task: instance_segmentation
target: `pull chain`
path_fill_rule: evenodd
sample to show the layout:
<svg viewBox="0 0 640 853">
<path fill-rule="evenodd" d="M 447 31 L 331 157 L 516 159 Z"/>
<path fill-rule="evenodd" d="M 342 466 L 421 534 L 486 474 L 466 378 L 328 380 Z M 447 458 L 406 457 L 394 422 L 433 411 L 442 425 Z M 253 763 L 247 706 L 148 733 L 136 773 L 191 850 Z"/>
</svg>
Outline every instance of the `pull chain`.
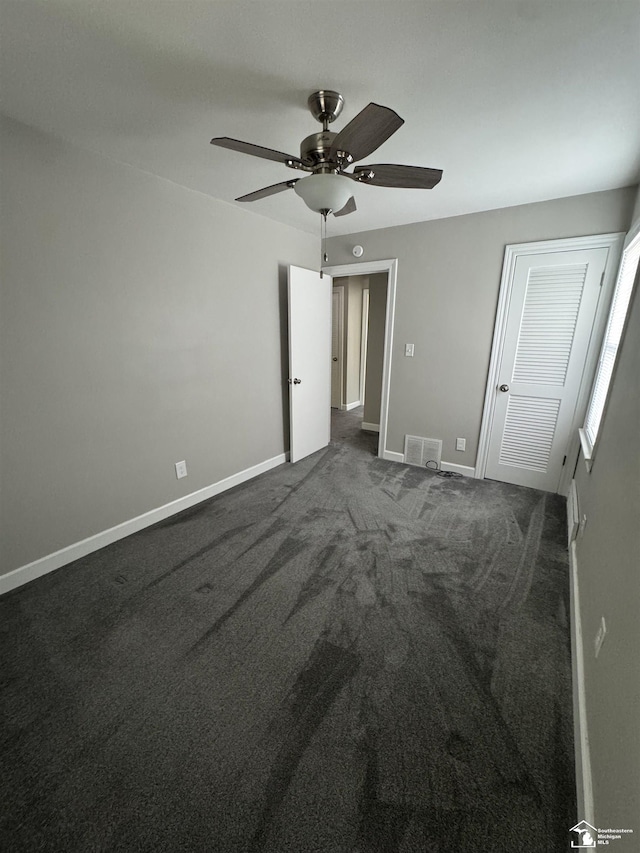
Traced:
<svg viewBox="0 0 640 853">
<path fill-rule="evenodd" d="M 320 271 L 320 278 L 323 278 L 322 264 L 328 261 L 328 257 L 326 250 L 326 226 L 327 214 L 322 212 L 321 213 L 321 221 L 320 238 L 321 248 Z"/>
<path fill-rule="evenodd" d="M 323 278 L 322 269 L 322 264 L 326 264 L 329 259 L 329 255 L 327 255 L 327 218 L 328 210 L 321 210 L 320 213 L 320 278 Z"/>
</svg>

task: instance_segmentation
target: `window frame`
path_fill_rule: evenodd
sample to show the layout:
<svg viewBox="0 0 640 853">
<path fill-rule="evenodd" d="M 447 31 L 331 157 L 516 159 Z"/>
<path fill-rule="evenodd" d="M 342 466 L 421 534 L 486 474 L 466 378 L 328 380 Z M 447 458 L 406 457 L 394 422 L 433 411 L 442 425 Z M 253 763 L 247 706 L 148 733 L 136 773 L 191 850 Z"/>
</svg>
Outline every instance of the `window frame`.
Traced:
<svg viewBox="0 0 640 853">
<path fill-rule="evenodd" d="M 634 297 L 640 276 L 640 221 L 636 221 L 625 239 L 618 268 L 602 340 L 599 350 L 598 359 L 590 391 L 582 428 L 578 430 L 583 457 L 588 471 L 590 471 L 596 456 L 615 378 L 621 349 L 625 338 Z M 587 432 L 587 423 L 594 396 L 596 392 L 603 362 L 607 349 L 613 348 L 608 336 L 612 325 L 616 301 L 623 279 L 625 261 L 631 251 L 638 252 L 638 257 L 626 304 L 624 308 L 624 316 L 615 348 L 608 381 L 601 409 L 594 440 L 592 443 Z"/>
</svg>

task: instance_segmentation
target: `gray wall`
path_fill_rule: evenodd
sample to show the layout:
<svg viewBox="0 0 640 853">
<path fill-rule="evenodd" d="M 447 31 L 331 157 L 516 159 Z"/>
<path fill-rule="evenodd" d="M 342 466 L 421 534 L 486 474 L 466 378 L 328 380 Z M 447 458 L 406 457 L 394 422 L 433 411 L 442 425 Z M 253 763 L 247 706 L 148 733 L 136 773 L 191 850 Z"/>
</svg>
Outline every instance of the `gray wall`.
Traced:
<svg viewBox="0 0 640 853">
<path fill-rule="evenodd" d="M 365 383 L 365 401 L 363 421 L 372 424 L 379 425 L 382 390 L 382 379 L 384 356 L 384 338 L 386 315 L 387 285 L 387 272 L 370 276 L 368 281 L 369 291 L 369 317 L 367 347 L 367 369 Z"/>
<path fill-rule="evenodd" d="M 587 713 L 597 826 L 633 828 L 636 834 L 629 840 L 612 842 L 620 852 L 638 850 L 640 803 L 640 452 L 640 296 L 637 284 L 609 400 L 591 472 L 587 472 L 583 459 L 579 460 L 576 472 L 580 514 L 586 514 L 587 521 L 583 536 L 576 543 L 585 662 Z M 608 632 L 598 658 L 594 654 L 594 639 L 603 614 Z M 636 220 L 640 225 L 640 192 Z"/>
<path fill-rule="evenodd" d="M 68 145 L 9 121 L 2 121 L 2 250 L 0 320 L 1 420 L 0 573 L 6 572 L 282 453 L 288 447 L 283 384 L 286 369 L 286 307 L 283 271 L 288 263 L 314 268 L 317 254 L 317 238 Z M 186 459 L 190 476 L 177 481 L 174 462 Z"/>
<path fill-rule="evenodd" d="M 505 244 L 627 230 L 635 197 L 635 188 L 628 188 L 337 237 L 329 240 L 328 251 L 333 265 L 353 263 L 352 246 L 357 243 L 364 247 L 363 262 L 398 257 L 398 271 L 387 449 L 402 453 L 405 433 L 443 439 L 443 460 L 475 467 L 481 419 Z M 415 358 L 403 358 L 404 343 L 415 343 Z M 466 452 L 455 451 L 455 437 L 467 438 Z"/>
</svg>

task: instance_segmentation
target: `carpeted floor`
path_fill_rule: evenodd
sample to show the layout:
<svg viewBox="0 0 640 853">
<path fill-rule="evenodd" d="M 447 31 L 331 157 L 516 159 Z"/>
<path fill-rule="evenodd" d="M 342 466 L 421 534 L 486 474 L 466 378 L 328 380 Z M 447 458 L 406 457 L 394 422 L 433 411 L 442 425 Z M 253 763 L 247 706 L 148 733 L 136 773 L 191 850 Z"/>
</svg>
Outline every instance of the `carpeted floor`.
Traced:
<svg viewBox="0 0 640 853">
<path fill-rule="evenodd" d="M 376 459 L 377 435 L 360 433 L 357 413 L 335 413 L 332 445 L 300 463 L 280 468 L 21 588 L 0 599 L 2 747 L 0 848 L 10 851 L 206 851 L 210 853 L 476 853 L 524 850 L 553 853 L 567 849 L 568 829 L 575 821 L 565 508 L 561 497 L 489 481 L 443 479 L 431 472 Z"/>
</svg>

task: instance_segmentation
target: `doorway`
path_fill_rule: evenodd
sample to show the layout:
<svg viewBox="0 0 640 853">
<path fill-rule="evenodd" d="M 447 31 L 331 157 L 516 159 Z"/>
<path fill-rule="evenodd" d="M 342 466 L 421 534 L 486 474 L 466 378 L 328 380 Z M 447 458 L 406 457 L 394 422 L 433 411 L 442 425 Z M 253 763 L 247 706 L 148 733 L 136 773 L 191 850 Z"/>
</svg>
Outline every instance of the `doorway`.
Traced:
<svg viewBox="0 0 640 853">
<path fill-rule="evenodd" d="M 388 277 L 385 272 L 372 275 L 356 275 L 334 278 L 332 324 L 332 408 L 348 411 L 364 407 L 366 412 L 364 419 L 369 431 L 379 432 L 380 401 L 381 397 Z"/>
<path fill-rule="evenodd" d="M 332 424 L 331 437 L 333 441 L 377 453 L 380 415 L 388 277 L 386 271 L 369 275 L 354 275 L 334 278 L 332 328 Z"/>
<path fill-rule="evenodd" d="M 368 441 L 379 457 L 385 458 L 391 359 L 391 345 L 393 330 L 397 259 L 364 263 L 328 267 L 323 270 L 332 276 L 335 290 L 343 290 L 342 341 L 337 343 L 341 352 L 332 354 L 332 374 L 340 362 L 333 359 L 342 357 L 342 370 L 337 378 L 342 388 L 339 406 L 334 406 L 338 395 L 332 391 L 332 438 L 343 442 L 350 435 L 359 447 L 365 440 L 357 435 L 357 429 L 373 438 Z M 332 330 L 340 334 L 340 327 L 334 320 Z M 339 304 L 340 296 L 335 298 L 335 305 Z"/>
</svg>

